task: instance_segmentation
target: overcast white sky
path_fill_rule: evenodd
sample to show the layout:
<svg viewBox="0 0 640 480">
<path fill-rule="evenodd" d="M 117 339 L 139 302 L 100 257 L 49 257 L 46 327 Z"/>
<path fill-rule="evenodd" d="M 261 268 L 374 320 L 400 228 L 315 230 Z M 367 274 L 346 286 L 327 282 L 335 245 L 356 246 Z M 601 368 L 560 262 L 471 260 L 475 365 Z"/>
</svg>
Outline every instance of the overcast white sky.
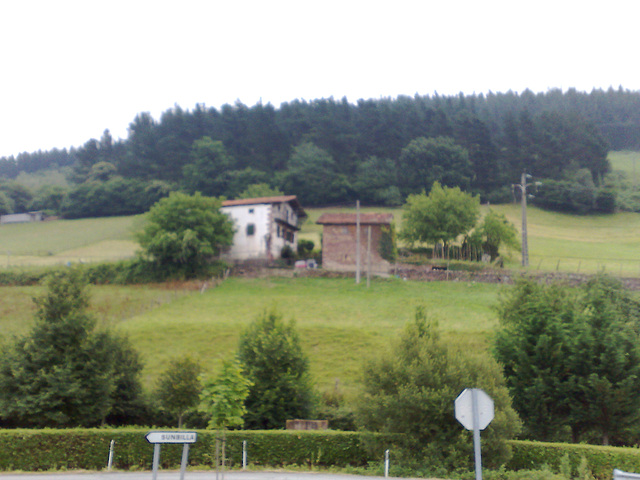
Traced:
<svg viewBox="0 0 640 480">
<path fill-rule="evenodd" d="M 216 107 L 239 100 L 250 107 L 261 99 L 278 107 L 280 103 L 298 98 L 309 100 L 331 96 L 355 102 L 361 98 L 394 97 L 398 95 L 475 93 L 576 88 L 585 91 L 612 86 L 640 90 L 639 18 L 640 2 L 634 0 L 582 1 L 564 0 L 455 1 L 357 0 L 326 1 L 159 0 L 1 0 L 0 5 L 0 156 L 16 155 L 21 152 L 78 146 L 109 128 L 115 138 L 126 138 L 128 126 L 138 112 L 148 111 L 158 120 L 161 113 L 177 104 L 191 110 L 197 102 Z"/>
</svg>

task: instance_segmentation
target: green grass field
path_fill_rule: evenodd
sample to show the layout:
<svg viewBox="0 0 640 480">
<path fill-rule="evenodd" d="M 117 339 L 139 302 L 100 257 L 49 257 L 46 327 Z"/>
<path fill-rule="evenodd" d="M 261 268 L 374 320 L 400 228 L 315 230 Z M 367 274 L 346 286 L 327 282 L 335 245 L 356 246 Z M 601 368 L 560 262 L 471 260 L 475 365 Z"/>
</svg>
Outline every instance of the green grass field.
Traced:
<svg viewBox="0 0 640 480">
<path fill-rule="evenodd" d="M 131 257 L 139 247 L 134 238 L 134 233 L 139 227 L 142 221 L 142 216 L 129 216 L 127 217 L 112 217 L 70 220 L 57 220 L 44 222 L 21 224 L 9 224 L 0 226 L 0 267 L 35 265 L 55 265 L 69 262 L 100 261 L 109 261 Z"/>
<path fill-rule="evenodd" d="M 412 319 L 417 305 L 425 305 L 430 315 L 437 319 L 446 338 L 467 351 L 485 351 L 488 337 L 497 324 L 493 308 L 499 287 L 494 285 L 457 282 L 445 283 L 406 282 L 397 279 L 373 281 L 369 290 L 364 283 L 356 286 L 352 279 L 296 278 L 244 279 L 230 278 L 218 287 L 201 292 L 174 291 L 157 287 L 92 287 L 92 311 L 102 324 L 126 333 L 141 354 L 145 364 L 144 381 L 147 387 L 152 387 L 158 375 L 166 366 L 170 358 L 190 355 L 202 362 L 210 375 L 216 372 L 222 359 L 229 357 L 236 349 L 240 331 L 265 310 L 275 307 L 287 320 L 295 318 L 305 351 L 309 354 L 312 375 L 319 390 L 332 389 L 337 379 L 347 395 L 355 393 L 363 360 L 384 350 L 397 336 L 406 322 Z M 2 287 L 0 291 L 0 328 L 5 340 L 13 335 L 26 332 L 33 321 L 32 296 L 42 291 L 40 287 Z"/>
</svg>

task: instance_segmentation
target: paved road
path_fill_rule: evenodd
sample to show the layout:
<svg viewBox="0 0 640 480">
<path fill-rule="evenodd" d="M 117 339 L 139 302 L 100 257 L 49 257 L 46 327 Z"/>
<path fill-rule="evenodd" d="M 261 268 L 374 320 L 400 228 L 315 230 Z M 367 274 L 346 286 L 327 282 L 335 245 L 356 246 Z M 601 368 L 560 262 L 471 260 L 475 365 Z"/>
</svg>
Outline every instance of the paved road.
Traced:
<svg viewBox="0 0 640 480">
<path fill-rule="evenodd" d="M 239 471 L 225 472 L 224 477 L 220 476 L 216 479 L 216 471 L 208 471 L 204 472 L 186 472 L 184 480 L 356 480 L 362 478 L 368 480 L 381 480 L 385 477 L 362 477 L 354 475 L 299 472 L 245 472 Z M 63 473 L 46 473 L 0 474 L 0 480 L 61 480 L 67 478 L 71 480 L 152 480 L 152 472 L 111 472 L 81 473 L 65 472 Z M 180 471 L 158 471 L 157 480 L 178 480 L 180 476 Z"/>
</svg>

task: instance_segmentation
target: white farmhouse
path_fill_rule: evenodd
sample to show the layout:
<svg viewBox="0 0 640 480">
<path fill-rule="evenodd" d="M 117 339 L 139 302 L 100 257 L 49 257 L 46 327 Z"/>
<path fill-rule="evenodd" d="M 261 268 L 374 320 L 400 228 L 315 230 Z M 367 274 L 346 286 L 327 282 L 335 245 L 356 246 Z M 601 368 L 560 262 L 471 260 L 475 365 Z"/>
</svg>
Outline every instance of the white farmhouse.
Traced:
<svg viewBox="0 0 640 480">
<path fill-rule="evenodd" d="M 279 258 L 283 247 L 288 244 L 295 252 L 297 245 L 297 233 L 302 222 L 307 216 L 295 196 L 290 195 L 223 201 L 221 211 L 230 216 L 234 223 L 235 231 L 232 247 L 223 254 L 223 258 L 234 260 L 260 259 L 269 260 Z"/>
</svg>

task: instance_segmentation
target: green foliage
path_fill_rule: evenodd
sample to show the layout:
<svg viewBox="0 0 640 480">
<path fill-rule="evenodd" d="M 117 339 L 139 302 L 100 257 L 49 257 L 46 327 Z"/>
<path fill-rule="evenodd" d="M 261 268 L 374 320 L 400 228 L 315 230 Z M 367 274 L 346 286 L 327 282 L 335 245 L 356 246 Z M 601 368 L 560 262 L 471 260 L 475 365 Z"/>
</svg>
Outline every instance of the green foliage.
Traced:
<svg viewBox="0 0 640 480">
<path fill-rule="evenodd" d="M 337 166 L 332 156 L 326 151 L 311 143 L 307 142 L 299 145 L 294 148 L 288 163 L 288 169 L 283 179 L 282 188 L 288 193 L 296 195 L 302 204 L 311 205 L 318 205 L 335 203 L 345 198 L 350 188 L 348 180 L 344 175 L 339 173 Z"/>
<path fill-rule="evenodd" d="M 97 425 L 107 417 L 115 406 L 121 410 L 113 410 L 117 416 L 129 412 L 130 403 L 135 402 L 139 387 L 137 376 L 140 370 L 140 364 L 115 366 L 115 360 L 134 355 L 128 345 L 111 333 L 95 331 L 95 321 L 85 312 L 88 305 L 86 285 L 78 270 L 70 270 L 63 273 L 54 273 L 47 282 L 48 292 L 34 300 L 37 307 L 35 324 L 28 335 L 17 339 L 4 353 L 0 360 L 0 413 L 5 421 L 12 425 L 69 427 Z"/>
<path fill-rule="evenodd" d="M 549 443 L 519 440 L 509 442 L 513 451 L 513 455 L 507 466 L 511 470 L 527 470 L 549 468 L 559 473 L 568 468 L 571 473 L 571 478 L 578 480 L 587 480 L 591 474 L 598 480 L 606 480 L 611 478 L 613 469 L 618 469 L 629 472 L 640 472 L 640 451 L 636 448 L 611 447 L 582 444 Z"/>
<path fill-rule="evenodd" d="M 310 255 L 313 250 L 315 245 L 313 241 L 305 239 L 298 239 L 297 246 L 297 253 L 299 257 L 304 258 Z"/>
<path fill-rule="evenodd" d="M 25 186 L 17 182 L 14 181 L 0 184 L 0 189 L 6 196 L 10 198 L 13 206 L 13 211 L 16 213 L 23 213 L 28 212 L 33 198 L 32 192 Z"/>
<path fill-rule="evenodd" d="M 518 239 L 518 232 L 513 224 L 507 220 L 504 214 L 498 213 L 493 210 L 489 210 L 482 222 L 477 230 L 483 241 L 482 244 L 484 251 L 490 255 L 492 260 L 498 257 L 501 244 L 509 249 L 520 250 L 520 243 Z"/>
<path fill-rule="evenodd" d="M 114 468 L 125 470 L 151 470 L 154 448 L 144 439 L 149 429 L 135 429 L 131 428 L 111 429 L 99 429 L 35 430 L 0 430 L 0 471 L 14 470 L 29 472 L 52 470 L 82 470 L 101 471 L 105 466 L 111 440 L 115 440 Z M 306 465 L 311 466 L 365 466 L 384 457 L 384 449 L 393 447 L 394 437 L 351 432 L 261 431 L 231 431 L 226 433 L 226 453 L 230 466 L 242 465 L 242 442 L 247 441 L 248 458 L 251 465 L 268 466 Z M 197 430 L 197 441 L 189 448 L 189 466 L 214 466 L 216 432 Z M 181 463 L 182 445 L 163 445 L 160 461 L 160 469 L 178 469 Z"/>
<path fill-rule="evenodd" d="M 4 192 L 0 190 L 0 215 L 10 214 L 14 213 L 15 206 L 13 200 Z"/>
<path fill-rule="evenodd" d="M 63 204 L 67 195 L 68 189 L 64 187 L 55 185 L 45 185 L 38 189 L 31 205 L 31 209 L 36 211 L 40 210 L 48 212 L 54 215 L 60 215 Z"/>
<path fill-rule="evenodd" d="M 284 193 L 277 188 L 272 188 L 269 184 L 265 183 L 259 183 L 255 184 L 251 184 L 243 191 L 236 197 L 241 199 L 252 198 L 259 198 L 263 197 L 280 196 Z"/>
<path fill-rule="evenodd" d="M 229 361 L 224 361 L 221 372 L 214 380 L 205 381 L 203 387 L 200 399 L 200 409 L 210 416 L 209 428 L 223 429 L 242 426 L 244 422 L 243 417 L 247 412 L 245 402 L 252 384 L 243 374 L 243 369 L 239 359 L 235 358 Z"/>
<path fill-rule="evenodd" d="M 488 358 L 471 358 L 449 348 L 441 338 L 436 323 L 427 318 L 423 308 L 417 308 L 413 322 L 409 323 L 391 351 L 365 364 L 363 379 L 364 391 L 358 406 L 358 416 L 362 426 L 372 431 L 391 433 L 401 433 L 405 435 L 401 456 L 406 459 L 417 459 L 428 458 L 430 463 L 449 469 L 472 466 L 472 436 L 455 420 L 452 409 L 455 398 L 466 388 L 472 387 L 483 388 L 494 400 L 496 407 L 496 418 L 483 434 L 483 447 L 489 465 L 497 466 L 508 460 L 510 453 L 505 441 L 517 433 L 519 425 L 517 417 L 510 405 L 510 400 L 498 366 Z"/>
<path fill-rule="evenodd" d="M 606 277 L 596 277 L 578 290 L 556 284 L 542 285 L 530 280 L 521 280 L 504 295 L 498 308 L 501 327 L 495 338 L 495 356 L 502 364 L 515 407 L 523 420 L 529 435 L 533 438 L 546 440 L 567 438 L 569 430 L 574 441 L 598 439 L 606 445 L 611 441 L 622 442 L 628 437 L 628 429 L 637 421 L 640 409 L 640 340 L 638 330 L 640 319 L 640 305 L 616 282 Z"/>
<path fill-rule="evenodd" d="M 397 169 L 395 163 L 389 159 L 383 159 L 373 156 L 363 161 L 358 164 L 354 180 L 354 189 L 357 193 L 358 197 L 364 204 L 396 206 L 402 204 L 402 197 L 397 186 Z"/>
<path fill-rule="evenodd" d="M 148 421 L 150 408 L 145 399 L 141 381 L 142 370 L 144 366 L 139 354 L 133 347 L 128 337 L 111 333 L 103 334 L 104 340 L 113 357 L 111 376 L 114 386 L 111 396 L 111 407 L 104 423 L 114 426 L 123 425 L 142 425 Z"/>
<path fill-rule="evenodd" d="M 178 420 L 178 428 L 183 428 L 183 417 L 187 412 L 196 408 L 199 402 L 199 397 L 202 391 L 202 386 L 199 380 L 199 376 L 203 370 L 200 363 L 187 356 L 180 358 L 173 358 L 165 370 L 161 373 L 156 386 L 156 396 L 162 408 L 174 415 Z"/>
<path fill-rule="evenodd" d="M 381 257 L 389 262 L 394 262 L 397 258 L 398 254 L 395 225 L 391 224 L 390 226 L 382 226 L 381 231 L 381 236 L 379 244 L 379 253 Z"/>
<path fill-rule="evenodd" d="M 435 182 L 450 187 L 457 187 L 468 190 L 473 173 L 467 150 L 456 143 L 454 139 L 449 137 L 428 138 L 422 137 L 413 140 L 402 150 L 397 164 L 400 180 L 401 191 L 406 195 L 415 194 L 428 188 Z"/>
<path fill-rule="evenodd" d="M 544 180 L 542 185 L 538 190 L 533 200 L 533 204 L 546 209 L 563 212 L 581 214 L 595 213 L 593 212 L 610 214 L 615 212 L 616 208 L 616 196 L 614 192 L 609 189 L 603 188 L 596 188 L 593 184 L 587 185 L 575 182 L 550 180 Z"/>
<path fill-rule="evenodd" d="M 170 185 L 161 181 L 143 181 L 136 179 L 127 179 L 120 177 L 115 177 L 105 181 L 89 181 L 81 184 L 69 191 L 60 205 L 59 209 L 63 216 L 70 219 L 94 217 L 129 215 L 146 212 L 154 204 L 169 194 L 173 190 Z"/>
<path fill-rule="evenodd" d="M 408 195 L 407 202 L 404 206 L 402 215 L 403 221 L 401 237 L 410 243 L 421 242 L 435 244 L 441 242 L 446 244 L 473 228 L 479 216 L 479 198 L 463 192 L 457 187 L 453 188 L 443 187 L 435 181 L 428 196 L 424 193 Z"/>
<path fill-rule="evenodd" d="M 287 419 L 307 418 L 311 407 L 311 392 L 308 360 L 300 345 L 300 339 L 293 320 L 285 322 L 277 311 L 273 309 L 264 312 L 241 333 L 238 350 L 238 357 L 244 367 L 246 376 L 252 384 L 245 403 L 247 410 L 244 427 L 252 429 L 263 429 L 284 428 Z"/>
<path fill-rule="evenodd" d="M 158 265 L 179 270 L 189 277 L 197 275 L 214 258 L 219 255 L 222 248 L 231 245 L 233 238 L 233 225 L 230 219 L 219 211 L 221 201 L 215 198 L 202 196 L 198 193 L 192 196 L 175 192 L 168 197 L 161 200 L 150 209 L 147 218 L 147 223 L 138 238 L 143 249 Z"/>
<path fill-rule="evenodd" d="M 205 136 L 193 143 L 190 154 L 190 162 L 183 167 L 183 182 L 187 191 L 191 193 L 199 192 L 206 196 L 219 196 L 225 194 L 226 182 L 224 172 L 228 170 L 234 165 L 235 161 L 232 156 L 228 154 L 222 142 L 210 138 Z"/>
</svg>

